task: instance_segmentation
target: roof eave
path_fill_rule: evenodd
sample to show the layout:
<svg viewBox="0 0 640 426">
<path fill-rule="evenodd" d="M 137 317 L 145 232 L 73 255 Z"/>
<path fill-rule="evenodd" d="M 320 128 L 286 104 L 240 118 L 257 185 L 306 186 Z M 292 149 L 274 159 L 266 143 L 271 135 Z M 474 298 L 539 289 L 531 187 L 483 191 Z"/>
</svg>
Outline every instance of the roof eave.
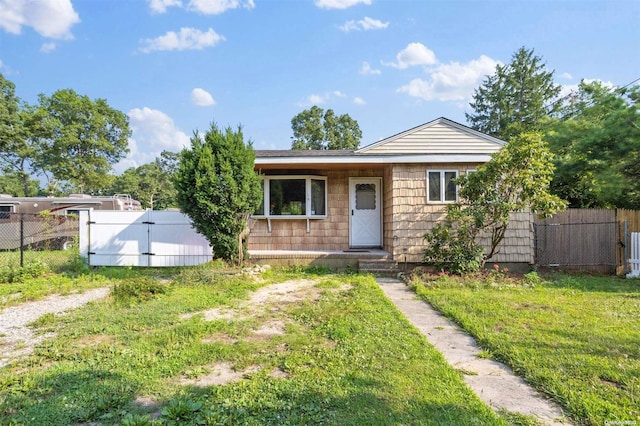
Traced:
<svg viewBox="0 0 640 426">
<path fill-rule="evenodd" d="M 485 162 L 491 159 L 491 153 L 469 153 L 465 154 L 418 154 L 396 155 L 356 155 L 341 157 L 261 157 L 255 158 L 255 165 L 279 165 L 306 164 L 311 165 L 320 163 L 325 164 L 383 164 L 406 163 L 455 163 L 478 162 Z"/>
</svg>

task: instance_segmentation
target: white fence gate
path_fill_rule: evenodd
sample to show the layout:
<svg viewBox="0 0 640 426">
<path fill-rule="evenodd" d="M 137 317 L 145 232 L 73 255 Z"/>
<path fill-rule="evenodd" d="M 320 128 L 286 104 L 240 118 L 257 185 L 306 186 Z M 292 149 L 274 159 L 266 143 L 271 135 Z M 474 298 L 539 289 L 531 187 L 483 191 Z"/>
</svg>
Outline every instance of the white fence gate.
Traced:
<svg viewBox="0 0 640 426">
<path fill-rule="evenodd" d="M 205 263 L 213 259 L 212 250 L 206 238 L 194 230 L 190 219 L 181 212 L 149 210 L 145 211 L 80 211 L 80 254 L 87 258 L 90 266 L 147 266 L 151 267 L 174 266 L 189 266 Z"/>
<path fill-rule="evenodd" d="M 631 236 L 630 243 L 631 241 L 630 259 L 628 260 L 631 268 L 631 272 L 626 276 L 629 278 L 633 278 L 640 277 L 640 233 L 634 233 L 636 232 L 632 233 L 631 232 Z"/>
</svg>

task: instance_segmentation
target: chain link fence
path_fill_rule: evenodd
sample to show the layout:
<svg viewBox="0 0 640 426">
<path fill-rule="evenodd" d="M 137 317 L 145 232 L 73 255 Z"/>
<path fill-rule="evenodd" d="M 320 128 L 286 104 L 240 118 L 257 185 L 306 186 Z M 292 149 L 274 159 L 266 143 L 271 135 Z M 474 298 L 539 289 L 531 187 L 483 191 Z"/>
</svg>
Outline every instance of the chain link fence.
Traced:
<svg viewBox="0 0 640 426">
<path fill-rule="evenodd" d="M 0 268 L 24 267 L 30 264 L 37 263 L 45 264 L 49 269 L 55 271 L 62 270 L 78 257 L 78 249 L 79 221 L 76 215 L 33 214 L 0 212 Z"/>
</svg>

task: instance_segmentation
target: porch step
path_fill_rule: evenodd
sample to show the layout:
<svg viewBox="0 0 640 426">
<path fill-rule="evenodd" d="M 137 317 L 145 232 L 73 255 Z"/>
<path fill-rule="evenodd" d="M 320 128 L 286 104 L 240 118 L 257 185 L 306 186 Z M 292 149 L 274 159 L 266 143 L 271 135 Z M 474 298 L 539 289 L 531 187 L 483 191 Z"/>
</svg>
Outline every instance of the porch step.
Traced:
<svg viewBox="0 0 640 426">
<path fill-rule="evenodd" d="M 363 273 L 370 273 L 376 276 L 381 276 L 388 277 L 395 276 L 399 273 L 399 269 L 398 264 L 396 261 L 384 259 L 362 259 L 358 261 L 359 271 Z"/>
</svg>

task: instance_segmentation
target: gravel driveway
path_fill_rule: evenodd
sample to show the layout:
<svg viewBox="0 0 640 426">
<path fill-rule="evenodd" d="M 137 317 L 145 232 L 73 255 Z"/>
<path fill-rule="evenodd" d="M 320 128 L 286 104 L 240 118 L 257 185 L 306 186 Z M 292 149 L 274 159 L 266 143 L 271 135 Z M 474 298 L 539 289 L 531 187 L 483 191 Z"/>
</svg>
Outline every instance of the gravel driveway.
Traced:
<svg viewBox="0 0 640 426">
<path fill-rule="evenodd" d="M 4 367 L 17 357 L 25 356 L 32 352 L 35 346 L 45 339 L 53 336 L 53 333 L 35 335 L 27 325 L 48 313 L 56 314 L 79 307 L 91 301 L 106 297 L 110 292 L 110 287 L 103 287 L 65 296 L 53 295 L 39 301 L 29 302 L 3 309 L 0 313 L 0 368 Z"/>
</svg>

